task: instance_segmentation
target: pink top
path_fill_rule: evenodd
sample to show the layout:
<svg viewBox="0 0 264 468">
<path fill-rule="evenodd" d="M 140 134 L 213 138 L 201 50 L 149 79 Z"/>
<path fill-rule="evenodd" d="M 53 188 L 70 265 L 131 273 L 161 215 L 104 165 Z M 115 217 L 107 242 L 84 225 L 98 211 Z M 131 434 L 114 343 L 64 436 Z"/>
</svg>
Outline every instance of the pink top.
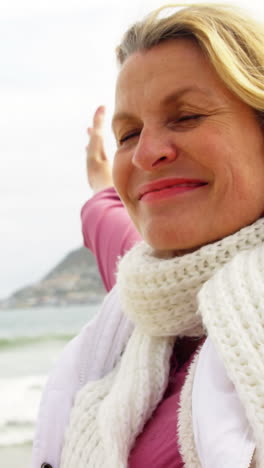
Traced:
<svg viewBox="0 0 264 468">
<path fill-rule="evenodd" d="M 136 440 L 135 445 L 131 452 L 129 460 L 129 468 L 144 468 L 148 467 L 163 468 L 183 468 L 184 464 L 180 455 L 177 430 L 178 413 L 180 396 L 187 372 L 196 351 L 203 341 L 203 339 L 199 340 L 185 337 L 176 341 L 171 361 L 171 368 L 168 386 L 163 399 L 144 428 L 143 431 Z"/>
<path fill-rule="evenodd" d="M 163 468 L 180 468 L 184 466 L 179 450 L 177 435 L 177 413 L 180 395 L 188 369 L 195 352 L 201 341 L 190 338 L 183 338 L 176 341 L 171 362 L 171 369 L 168 386 L 163 399 L 137 439 L 130 455 L 129 462 L 129 468 L 144 468 L 148 467 Z M 84 205 L 81 214 L 84 245 L 90 249 L 96 257 L 100 273 L 107 291 L 111 289 L 115 283 L 116 261 L 141 238 L 130 219 L 114 188 L 108 188 L 96 194 Z"/>
<path fill-rule="evenodd" d="M 137 241 L 142 240 L 140 236 L 128 215 L 114 188 L 112 187 L 99 192 L 86 202 L 81 211 L 82 229 L 84 241 L 84 245 L 91 250 L 96 257 L 98 268 L 106 289 L 108 291 L 113 287 L 116 281 L 115 274 L 118 257 L 123 256 Z"/>
</svg>

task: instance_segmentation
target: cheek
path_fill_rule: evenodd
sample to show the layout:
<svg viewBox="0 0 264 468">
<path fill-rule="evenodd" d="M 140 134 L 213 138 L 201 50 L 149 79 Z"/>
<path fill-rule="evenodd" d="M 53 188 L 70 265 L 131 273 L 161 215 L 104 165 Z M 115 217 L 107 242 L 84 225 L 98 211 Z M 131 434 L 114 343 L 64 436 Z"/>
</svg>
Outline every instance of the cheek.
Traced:
<svg viewBox="0 0 264 468">
<path fill-rule="evenodd" d="M 117 156 L 114 157 L 112 172 L 113 179 L 114 185 L 117 191 L 119 192 L 120 181 L 122 181 L 122 174 L 120 165 L 119 160 Z"/>
<path fill-rule="evenodd" d="M 114 159 L 112 172 L 114 185 L 121 198 L 124 200 L 125 199 L 126 189 L 128 182 L 129 171 L 126 162 L 125 158 L 122 158 L 122 156 L 116 155 Z"/>
<path fill-rule="evenodd" d="M 230 140 L 229 135 L 225 135 L 223 131 L 210 127 L 200 133 L 193 143 L 190 149 L 190 153 L 195 161 L 209 174 L 216 185 L 220 188 L 220 186 L 228 184 L 232 176 L 233 169 L 232 166 L 232 162 L 234 158 L 234 143 Z"/>
</svg>

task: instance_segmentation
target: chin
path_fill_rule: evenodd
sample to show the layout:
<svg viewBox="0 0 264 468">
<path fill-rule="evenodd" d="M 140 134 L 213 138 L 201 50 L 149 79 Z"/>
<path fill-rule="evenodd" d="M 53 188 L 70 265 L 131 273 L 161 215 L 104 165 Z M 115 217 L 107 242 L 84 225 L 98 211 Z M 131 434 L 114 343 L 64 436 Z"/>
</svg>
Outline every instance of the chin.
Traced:
<svg viewBox="0 0 264 468">
<path fill-rule="evenodd" d="M 168 251 L 188 251 L 197 249 L 208 242 L 212 242 L 212 234 L 211 223 L 200 223 L 196 217 L 185 216 L 181 217 L 174 215 L 173 219 L 177 221 L 172 221 L 172 217 L 165 216 L 153 217 L 155 216 L 137 219 L 137 227 L 143 239 L 154 249 L 161 252 Z"/>
<path fill-rule="evenodd" d="M 173 236 L 171 231 L 168 235 L 164 235 L 163 231 L 160 235 L 157 231 L 155 232 L 152 231 L 148 236 L 146 233 L 141 233 L 143 238 L 152 248 L 158 252 L 172 252 L 180 250 L 181 251 L 185 250 L 190 251 L 200 247 L 199 241 L 195 242 L 195 239 L 190 237 L 185 235 L 181 236 L 179 232 Z"/>
<path fill-rule="evenodd" d="M 186 229 L 181 229 L 182 226 L 165 226 L 161 229 L 149 225 L 147 229 L 141 230 L 141 234 L 143 238 L 155 251 L 167 253 L 168 252 L 177 252 L 182 254 L 192 252 L 207 244 L 213 243 L 229 234 L 227 233 L 218 233 L 218 235 L 209 228 L 209 226 L 202 230 L 195 227 L 186 226 Z"/>
</svg>

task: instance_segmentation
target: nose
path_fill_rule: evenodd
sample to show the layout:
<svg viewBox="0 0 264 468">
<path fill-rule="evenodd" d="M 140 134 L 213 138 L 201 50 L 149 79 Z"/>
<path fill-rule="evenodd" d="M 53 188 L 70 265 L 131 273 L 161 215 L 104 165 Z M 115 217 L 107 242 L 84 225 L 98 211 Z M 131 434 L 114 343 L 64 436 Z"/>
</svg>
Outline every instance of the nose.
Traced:
<svg viewBox="0 0 264 468">
<path fill-rule="evenodd" d="M 154 130 L 143 129 L 141 133 L 133 154 L 132 161 L 135 166 L 146 171 L 152 171 L 176 160 L 177 158 L 177 150 L 175 144 L 171 140 L 166 132 Z"/>
</svg>

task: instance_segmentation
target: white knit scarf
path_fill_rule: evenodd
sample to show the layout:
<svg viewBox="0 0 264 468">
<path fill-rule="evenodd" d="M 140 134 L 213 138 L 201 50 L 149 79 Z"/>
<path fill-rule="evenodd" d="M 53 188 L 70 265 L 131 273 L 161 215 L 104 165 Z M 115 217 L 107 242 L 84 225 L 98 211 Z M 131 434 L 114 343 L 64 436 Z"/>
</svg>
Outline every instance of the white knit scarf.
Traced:
<svg viewBox="0 0 264 468">
<path fill-rule="evenodd" d="M 264 361 L 261 356 L 264 345 L 264 256 L 264 220 L 262 219 L 228 237 L 186 255 L 163 259 L 155 257 L 152 249 L 144 243 L 137 244 L 120 262 L 117 282 L 120 299 L 124 313 L 134 322 L 135 327 L 118 366 L 108 375 L 96 382 L 89 382 L 77 394 L 71 414 L 63 448 L 60 468 L 126 468 L 130 451 L 138 435 L 162 398 L 168 382 L 171 354 L 176 336 L 201 336 L 205 327 L 223 359 L 226 369 L 236 388 L 254 432 L 259 458 L 264 458 Z"/>
</svg>

